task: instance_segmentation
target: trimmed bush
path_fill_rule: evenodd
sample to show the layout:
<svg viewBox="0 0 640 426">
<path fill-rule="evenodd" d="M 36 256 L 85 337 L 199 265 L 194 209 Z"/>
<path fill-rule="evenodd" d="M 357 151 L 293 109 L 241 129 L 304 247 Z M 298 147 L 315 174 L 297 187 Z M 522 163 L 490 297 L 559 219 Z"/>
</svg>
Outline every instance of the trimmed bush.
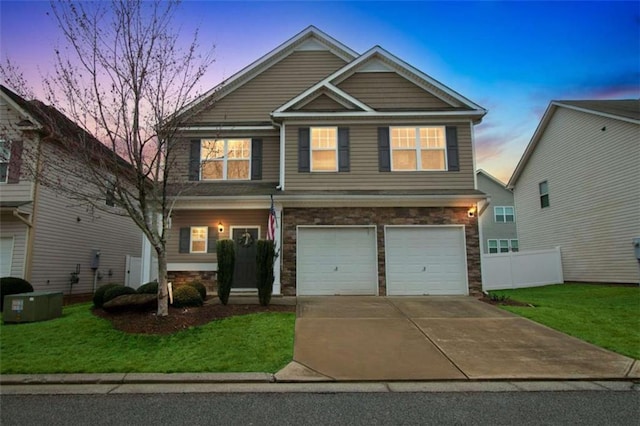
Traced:
<svg viewBox="0 0 640 426">
<path fill-rule="evenodd" d="M 234 240 L 218 240 L 216 247 L 217 251 L 218 271 L 217 275 L 218 289 L 218 295 L 223 305 L 227 305 L 233 279 L 235 260 Z"/>
<path fill-rule="evenodd" d="M 257 249 L 256 256 L 257 268 L 256 272 L 257 280 L 257 286 L 260 304 L 264 306 L 268 306 L 270 302 L 273 290 L 274 274 L 273 268 L 274 266 L 275 250 L 274 241 L 268 240 L 258 240 L 256 248 Z"/>
<path fill-rule="evenodd" d="M 6 295 L 10 295 L 24 293 L 33 292 L 34 290 L 31 284 L 27 281 L 23 279 L 15 277 L 2 277 L 0 280 L 0 312 L 3 312 L 4 298 Z"/>
<path fill-rule="evenodd" d="M 183 307 L 202 306 L 203 300 L 200 295 L 199 291 L 195 288 L 189 285 L 182 285 L 173 290 L 173 306 L 178 307 Z"/>
<path fill-rule="evenodd" d="M 203 301 L 206 299 L 207 291 L 205 286 L 199 281 L 193 281 L 186 284 L 196 289 L 199 293 Z"/>
<path fill-rule="evenodd" d="M 103 304 L 109 301 L 114 299 L 119 296 L 127 294 L 137 294 L 136 290 L 130 287 L 120 285 L 106 290 L 103 297 Z"/>
<path fill-rule="evenodd" d="M 123 311 L 146 311 L 157 308 L 157 295 L 133 293 L 135 294 L 128 294 L 119 296 L 111 300 L 104 302 L 102 308 L 106 311 L 112 312 Z"/>
<path fill-rule="evenodd" d="M 105 292 L 112 288 L 119 287 L 124 287 L 123 285 L 114 283 L 110 283 L 101 286 L 97 288 L 95 292 L 93 297 L 93 301 L 94 307 L 98 308 L 102 308 L 105 300 L 104 299 Z"/>
<path fill-rule="evenodd" d="M 142 294 L 156 294 L 157 296 L 158 290 L 158 282 L 156 281 L 152 281 L 142 285 L 137 289 L 137 293 Z"/>
</svg>

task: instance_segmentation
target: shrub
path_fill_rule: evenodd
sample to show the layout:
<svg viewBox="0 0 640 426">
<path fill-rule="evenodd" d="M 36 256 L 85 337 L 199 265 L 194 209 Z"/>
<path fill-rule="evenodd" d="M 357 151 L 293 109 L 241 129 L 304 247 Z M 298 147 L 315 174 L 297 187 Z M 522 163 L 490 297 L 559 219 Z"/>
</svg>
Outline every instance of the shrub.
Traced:
<svg viewBox="0 0 640 426">
<path fill-rule="evenodd" d="M 205 286 L 199 281 L 193 281 L 186 284 L 196 289 L 199 293 L 203 301 L 206 299 L 207 291 Z"/>
<path fill-rule="evenodd" d="M 119 296 L 127 294 L 137 294 L 136 290 L 130 287 L 122 286 L 124 285 L 120 285 L 106 290 L 103 297 L 103 304 L 109 301 L 114 299 Z"/>
<path fill-rule="evenodd" d="M 102 308 L 105 300 L 104 299 L 105 292 L 110 289 L 117 287 L 124 287 L 120 284 L 110 283 L 101 286 L 97 288 L 95 292 L 93 297 L 93 301 L 94 307 L 98 308 Z"/>
<path fill-rule="evenodd" d="M 235 262 L 235 253 L 233 240 L 219 240 L 216 247 L 217 251 L 218 271 L 217 275 L 218 287 L 218 295 L 223 305 L 227 305 L 233 279 L 233 277 Z"/>
<path fill-rule="evenodd" d="M 158 282 L 156 281 L 151 281 L 140 286 L 136 291 L 140 294 L 157 294 L 158 292 Z"/>
<path fill-rule="evenodd" d="M 259 240 L 256 247 L 257 251 L 256 256 L 257 268 L 256 272 L 257 278 L 257 285 L 260 304 L 267 307 L 270 302 L 273 289 L 274 274 L 273 271 L 275 252 L 274 241 L 266 240 Z"/>
<path fill-rule="evenodd" d="M 202 306 L 203 300 L 200 295 L 199 291 L 195 288 L 189 285 L 182 285 L 173 290 L 173 305 L 177 307 Z"/>
<path fill-rule="evenodd" d="M 2 312 L 4 303 L 4 298 L 6 295 L 10 295 L 31 292 L 35 291 L 34 290 L 31 284 L 27 281 L 23 279 L 15 277 L 2 277 L 0 280 L 0 312 Z"/>
</svg>

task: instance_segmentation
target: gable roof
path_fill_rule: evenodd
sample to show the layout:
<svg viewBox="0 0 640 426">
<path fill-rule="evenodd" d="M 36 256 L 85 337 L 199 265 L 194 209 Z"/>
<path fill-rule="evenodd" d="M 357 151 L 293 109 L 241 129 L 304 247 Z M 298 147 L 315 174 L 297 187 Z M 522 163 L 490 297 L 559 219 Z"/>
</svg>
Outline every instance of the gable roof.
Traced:
<svg viewBox="0 0 640 426">
<path fill-rule="evenodd" d="M 505 183 L 500 180 L 482 169 L 478 169 L 476 172 L 476 175 L 482 175 L 499 186 L 508 191 L 510 191 L 510 190 Z"/>
<path fill-rule="evenodd" d="M 640 99 L 629 99 L 625 100 L 561 100 L 551 101 L 545 112 L 520 160 L 517 165 L 506 187 L 512 190 L 534 151 L 555 112 L 559 108 L 565 108 L 586 113 L 632 123 L 640 125 Z"/>
<path fill-rule="evenodd" d="M 38 129 L 42 128 L 42 124 L 29 112 L 30 107 L 27 101 L 3 85 L 0 85 L 0 96 L 5 99 L 6 102 L 16 110 L 23 120 L 18 125 L 20 128 L 25 130 L 30 129 Z"/>
</svg>

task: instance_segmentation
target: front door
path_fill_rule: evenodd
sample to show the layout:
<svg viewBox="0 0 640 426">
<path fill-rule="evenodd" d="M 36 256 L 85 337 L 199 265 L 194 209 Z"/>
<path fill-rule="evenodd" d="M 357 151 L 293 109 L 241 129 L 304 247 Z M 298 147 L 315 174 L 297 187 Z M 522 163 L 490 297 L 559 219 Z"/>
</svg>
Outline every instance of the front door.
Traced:
<svg viewBox="0 0 640 426">
<path fill-rule="evenodd" d="M 232 286 L 233 289 L 253 289 L 257 288 L 256 283 L 256 243 L 259 237 L 259 227 L 240 227 L 232 229 L 232 237 L 234 242 L 235 254 L 235 264 L 233 281 Z"/>
</svg>

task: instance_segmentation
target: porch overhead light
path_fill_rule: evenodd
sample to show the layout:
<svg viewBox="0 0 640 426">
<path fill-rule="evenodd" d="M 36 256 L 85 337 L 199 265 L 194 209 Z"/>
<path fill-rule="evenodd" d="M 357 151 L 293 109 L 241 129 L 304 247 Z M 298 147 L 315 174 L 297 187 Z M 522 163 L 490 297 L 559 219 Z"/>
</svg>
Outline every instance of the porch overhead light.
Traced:
<svg viewBox="0 0 640 426">
<path fill-rule="evenodd" d="M 473 217 L 475 216 L 476 212 L 476 208 L 477 207 L 473 206 L 471 207 L 470 207 L 467 213 L 468 213 L 468 217 L 472 218 Z"/>
<path fill-rule="evenodd" d="M 218 227 L 218 231 L 219 233 L 223 233 L 224 231 L 224 226 L 221 221 L 220 223 L 219 221 Z"/>
</svg>

